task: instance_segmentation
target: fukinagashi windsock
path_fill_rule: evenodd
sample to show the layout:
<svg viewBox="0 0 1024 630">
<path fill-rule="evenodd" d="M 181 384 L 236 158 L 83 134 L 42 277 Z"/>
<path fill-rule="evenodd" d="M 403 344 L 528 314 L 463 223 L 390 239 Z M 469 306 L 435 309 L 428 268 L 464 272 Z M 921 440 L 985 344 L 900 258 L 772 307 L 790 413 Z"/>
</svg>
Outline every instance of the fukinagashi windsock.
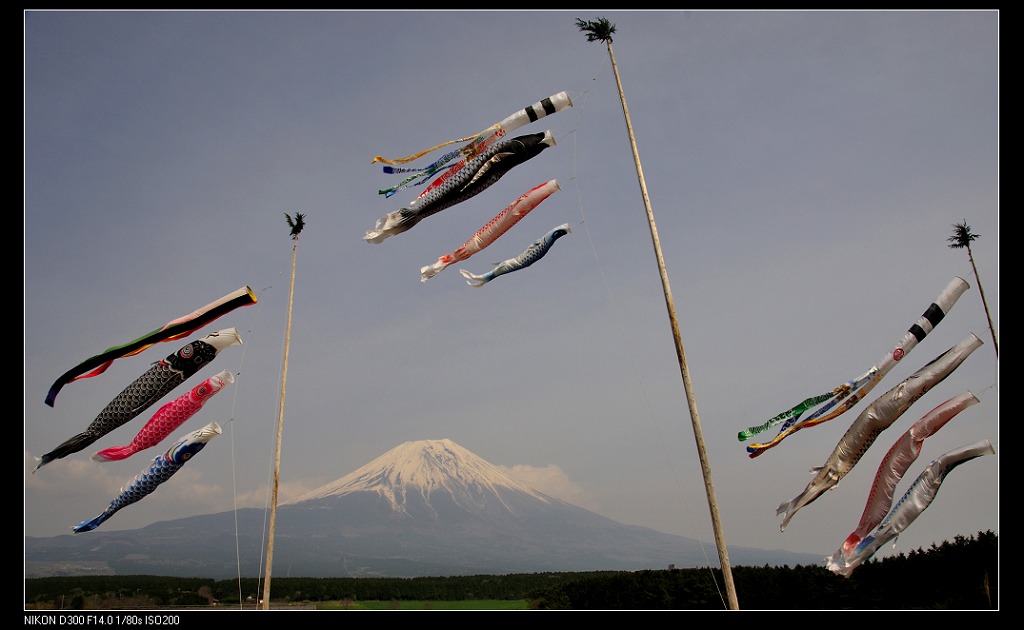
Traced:
<svg viewBox="0 0 1024 630">
<path fill-rule="evenodd" d="M 81 379 L 94 377 L 103 373 L 116 359 L 136 355 L 157 343 L 180 340 L 220 317 L 240 307 L 251 305 L 257 303 L 257 297 L 248 286 L 244 286 L 188 314 L 171 321 L 161 327 L 126 344 L 109 348 L 103 352 L 84 361 L 66 372 L 53 383 L 45 400 L 46 404 L 52 407 L 59 392 L 67 383 Z"/>
<path fill-rule="evenodd" d="M 212 333 L 200 340 L 193 341 L 154 365 L 119 394 L 102 410 L 85 431 L 74 436 L 43 456 L 35 471 L 50 462 L 83 450 L 105 435 L 136 417 L 217 357 L 218 353 L 227 347 L 243 344 L 235 327 Z"/>
<path fill-rule="evenodd" d="M 437 178 L 422 195 L 405 207 L 389 213 L 376 221 L 374 229 L 366 232 L 364 240 L 370 243 L 379 243 L 392 236 L 405 232 L 424 219 L 445 209 L 465 201 L 481 193 L 495 183 L 513 168 L 535 157 L 547 148 L 555 145 L 555 140 L 550 131 L 525 135 L 501 141 L 470 161 L 465 167 L 451 174 L 447 171 Z"/>
<path fill-rule="evenodd" d="M 571 97 L 563 91 L 519 110 L 497 123 L 473 135 L 444 142 L 433 147 L 402 158 L 387 159 L 381 156 L 374 157 L 371 163 L 381 162 L 386 164 L 382 171 L 389 174 L 414 173 L 395 186 L 379 190 L 378 193 L 390 197 L 398 191 L 411 186 L 419 186 L 444 167 L 445 171 L 434 183 L 445 181 L 464 168 L 471 160 L 480 155 L 512 131 L 537 120 L 572 106 Z M 436 150 L 455 143 L 469 142 L 459 149 L 447 153 L 426 167 L 398 167 L 393 165 L 408 163 Z M 444 166 L 457 158 L 457 162 L 450 166 Z M 424 196 L 430 190 L 429 186 L 420 196 Z M 419 178 L 419 182 L 411 183 Z"/>
<path fill-rule="evenodd" d="M 825 491 L 833 488 L 860 460 L 881 433 L 890 426 L 922 396 L 950 375 L 983 342 L 972 332 L 968 337 L 923 367 L 869 405 L 849 427 L 824 465 L 810 470 L 816 475 L 803 491 L 795 498 L 780 505 L 776 513 L 785 515 L 779 530 L 784 531 L 789 522 L 798 510 L 814 501 Z"/>
<path fill-rule="evenodd" d="M 460 269 L 460 273 L 466 278 L 467 284 L 476 287 L 481 287 L 499 276 L 528 267 L 545 256 L 556 241 L 560 238 L 571 233 L 571 228 L 569 224 L 565 223 L 554 228 L 535 241 L 522 253 L 516 257 L 509 259 L 497 264 L 494 268 L 484 274 L 474 274 L 466 270 Z"/>
<path fill-rule="evenodd" d="M 119 494 L 102 513 L 73 527 L 73 532 L 77 534 L 94 530 L 120 510 L 142 499 L 150 494 L 177 472 L 223 430 L 215 421 L 202 428 L 189 433 L 181 438 L 163 454 L 155 457 L 149 467 L 143 470 L 126 485 L 122 487 Z"/>
<path fill-rule="evenodd" d="M 151 418 L 128 445 L 111 447 L 93 453 L 92 460 L 101 462 L 121 460 L 156 445 L 167 437 L 201 409 L 207 401 L 229 384 L 234 383 L 234 376 L 229 369 L 223 371 L 205 380 L 181 396 L 163 405 Z"/>
<path fill-rule="evenodd" d="M 962 278 L 954 277 L 938 297 L 908 330 L 900 341 L 864 374 L 835 388 L 831 392 L 809 398 L 792 408 L 773 417 L 763 424 L 750 427 L 738 433 L 738 440 L 743 441 L 778 424 L 784 423 L 778 434 L 771 442 L 750 444 L 746 449 L 750 458 L 755 458 L 777 445 L 785 438 L 800 430 L 827 422 L 843 414 L 867 396 L 898 362 L 905 358 L 948 314 L 958 299 L 970 286 Z M 802 420 L 801 415 L 822 402 L 827 403 Z"/>
<path fill-rule="evenodd" d="M 560 188 L 557 180 L 550 180 L 531 189 L 519 197 L 483 226 L 465 243 L 451 252 L 442 256 L 434 263 L 421 268 L 421 281 L 424 282 L 452 264 L 469 258 L 490 245 L 522 219 L 546 199 Z"/>
<path fill-rule="evenodd" d="M 877 527 L 867 535 L 846 555 L 836 555 L 826 559 L 826 569 L 848 578 L 856 568 L 869 559 L 886 543 L 897 538 L 931 505 L 947 475 L 958 466 L 979 457 L 994 454 L 995 450 L 988 438 L 947 452 L 931 462 Z"/>
</svg>

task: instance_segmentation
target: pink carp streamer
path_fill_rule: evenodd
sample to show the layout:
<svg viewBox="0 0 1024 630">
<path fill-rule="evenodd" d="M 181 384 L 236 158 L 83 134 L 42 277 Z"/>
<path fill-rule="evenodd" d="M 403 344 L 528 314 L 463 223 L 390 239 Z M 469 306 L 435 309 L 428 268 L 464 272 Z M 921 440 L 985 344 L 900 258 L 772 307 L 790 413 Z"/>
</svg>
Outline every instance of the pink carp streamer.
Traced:
<svg viewBox="0 0 1024 630">
<path fill-rule="evenodd" d="M 469 258 L 494 242 L 551 195 L 560 190 L 559 182 L 553 179 L 529 190 L 514 201 L 482 227 L 465 243 L 453 251 L 438 258 L 436 262 L 421 268 L 421 282 L 425 282 L 450 265 Z"/>
<path fill-rule="evenodd" d="M 857 528 L 850 534 L 833 557 L 834 561 L 839 562 L 849 554 L 865 535 L 879 525 L 892 506 L 896 486 L 914 461 L 918 458 L 922 450 L 924 440 L 934 434 L 961 411 L 981 401 L 971 392 L 967 391 L 940 404 L 920 419 L 894 443 L 880 464 L 875 477 L 863 512 Z"/>
<path fill-rule="evenodd" d="M 880 397 L 863 411 L 847 430 L 824 465 L 811 470 L 816 475 L 801 494 L 778 507 L 777 514 L 785 515 L 779 531 L 784 531 L 789 522 L 798 510 L 814 501 L 825 491 L 833 488 L 859 461 L 881 433 L 890 426 L 923 395 L 950 375 L 983 342 L 972 332 L 968 337 L 935 359 Z"/>
<path fill-rule="evenodd" d="M 886 543 L 895 539 L 913 523 L 920 514 L 930 506 L 948 473 L 961 464 L 981 456 L 994 454 L 995 450 L 988 438 L 974 443 L 949 451 L 933 461 L 918 477 L 908 490 L 874 531 L 863 538 L 851 551 L 848 555 L 826 558 L 826 568 L 837 574 L 849 577 L 855 569 L 872 556 Z"/>
<path fill-rule="evenodd" d="M 963 278 L 955 277 L 895 346 L 873 367 L 855 379 L 834 389 L 831 393 L 808 399 L 793 408 L 774 417 L 765 423 L 739 432 L 738 438 L 742 441 L 785 421 L 777 436 L 771 442 L 750 444 L 746 449 L 750 458 L 755 458 L 777 445 L 785 438 L 802 429 L 827 422 L 843 414 L 865 397 L 884 377 L 901 360 L 940 323 L 953 307 L 960 296 L 970 287 Z M 829 402 L 808 417 L 800 420 L 802 412 L 830 398 Z M 843 403 L 829 413 L 825 413 L 845 399 Z"/>
<path fill-rule="evenodd" d="M 202 382 L 180 397 L 163 405 L 151 418 L 128 445 L 112 447 L 98 451 L 92 455 L 92 460 L 101 462 L 122 460 L 158 444 L 200 410 L 210 398 L 234 381 L 234 377 L 230 370 L 225 370 Z"/>
<path fill-rule="evenodd" d="M 185 337 L 234 309 L 257 303 L 257 298 L 249 286 L 244 286 L 188 314 L 172 320 L 160 328 L 123 345 L 112 347 L 84 361 L 61 376 L 51 387 L 45 400 L 46 404 L 52 407 L 56 397 L 64 385 L 75 380 L 94 377 L 105 372 L 115 359 L 136 355 L 157 343 L 178 340 Z"/>
</svg>

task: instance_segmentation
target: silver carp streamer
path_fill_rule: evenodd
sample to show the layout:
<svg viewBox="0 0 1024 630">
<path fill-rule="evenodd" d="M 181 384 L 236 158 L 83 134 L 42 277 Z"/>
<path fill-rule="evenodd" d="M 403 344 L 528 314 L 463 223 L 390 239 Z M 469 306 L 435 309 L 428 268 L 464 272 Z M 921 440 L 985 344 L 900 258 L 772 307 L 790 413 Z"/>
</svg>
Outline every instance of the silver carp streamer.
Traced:
<svg viewBox="0 0 1024 630">
<path fill-rule="evenodd" d="M 925 439 L 931 436 L 962 411 L 980 401 L 972 392 L 967 391 L 944 402 L 923 416 L 894 443 L 879 465 L 869 493 L 863 513 L 857 527 L 847 538 L 833 557 L 834 561 L 839 561 L 851 552 L 863 537 L 879 525 L 891 508 L 896 486 L 910 466 L 920 455 Z"/>
<path fill-rule="evenodd" d="M 849 577 L 855 569 L 877 552 L 884 544 L 895 539 L 904 531 L 930 506 L 949 472 L 961 464 L 982 456 L 994 454 L 995 451 L 989 439 L 984 439 L 972 444 L 949 451 L 933 461 L 918 477 L 912 485 L 877 528 L 858 543 L 851 553 L 846 558 L 826 558 L 826 568 L 837 574 Z"/>
</svg>

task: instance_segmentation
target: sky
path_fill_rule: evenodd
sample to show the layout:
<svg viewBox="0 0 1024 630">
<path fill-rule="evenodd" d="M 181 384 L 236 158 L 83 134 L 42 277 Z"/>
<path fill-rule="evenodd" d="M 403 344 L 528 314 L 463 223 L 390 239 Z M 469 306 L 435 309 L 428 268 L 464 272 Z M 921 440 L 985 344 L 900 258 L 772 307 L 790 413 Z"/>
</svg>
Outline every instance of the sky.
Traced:
<svg viewBox="0 0 1024 630">
<path fill-rule="evenodd" d="M 450 439 L 537 489 L 618 521 L 702 540 L 717 563 L 708 494 L 714 495 L 726 545 L 831 555 L 857 525 L 879 463 L 892 443 L 931 409 L 969 389 L 981 399 L 928 439 L 896 490 L 900 496 L 933 458 L 987 437 L 997 453 L 965 463 L 950 473 L 930 507 L 876 559 L 999 528 L 999 367 L 980 288 L 999 334 L 999 13 L 995 11 L 301 11 L 30 11 L 24 12 L 24 534 L 55 537 L 104 510 L 120 489 L 182 435 L 215 420 L 225 431 L 153 494 L 115 514 L 103 530 L 135 529 L 157 521 L 250 507 L 269 508 L 279 419 L 281 502 L 344 476 L 407 440 Z M 420 194 L 414 186 L 387 198 L 377 191 L 399 183 L 373 156 L 400 157 L 479 132 L 530 104 L 565 90 L 574 106 L 513 131 L 513 136 L 550 130 L 557 144 L 512 170 L 484 192 L 376 245 L 362 240 L 376 221 Z M 984 342 L 952 375 L 928 392 L 886 430 L 839 485 L 799 511 L 783 532 L 775 508 L 799 494 L 866 406 L 973 332 Z M 939 325 L 852 410 L 829 422 L 799 432 L 752 460 L 736 433 L 859 376 L 882 359 L 957 275 L 971 285 Z M 187 342 L 233 326 L 243 339 L 146 412 L 83 450 L 33 471 L 40 456 L 84 429 L 125 386 Z M 52 408 L 43 403 L 50 386 L 65 371 L 112 346 L 128 342 L 246 285 L 259 297 L 189 336 L 116 361 L 104 374 L 65 385 Z M 160 406 L 225 368 L 237 379 L 160 445 L 121 462 L 95 463 L 94 450 L 128 443 Z M 457 247 L 524 192 L 554 178 L 561 188 L 485 250 L 423 282 L 418 270 Z M 672 297 L 690 387 L 684 385 L 640 181 L 607 46 L 586 40 L 574 21 L 601 17 L 616 25 L 613 48 Z M 475 289 L 457 271 L 483 273 L 562 222 L 573 227 L 539 263 Z M 980 286 L 965 250 L 948 247 L 954 225 L 970 225 Z M 306 227 L 294 242 L 284 215 L 305 214 Z M 707 454 L 711 494 L 702 474 L 694 418 Z"/>
</svg>

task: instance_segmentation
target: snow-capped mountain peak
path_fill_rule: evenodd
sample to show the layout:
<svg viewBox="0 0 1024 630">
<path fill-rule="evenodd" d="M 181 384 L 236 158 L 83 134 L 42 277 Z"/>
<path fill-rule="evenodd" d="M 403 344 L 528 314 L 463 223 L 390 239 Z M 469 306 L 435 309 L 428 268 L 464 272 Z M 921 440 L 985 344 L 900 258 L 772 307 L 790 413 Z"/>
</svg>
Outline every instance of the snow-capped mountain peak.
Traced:
<svg viewBox="0 0 1024 630">
<path fill-rule="evenodd" d="M 514 479 L 503 471 L 449 439 L 411 441 L 401 444 L 353 472 L 281 505 L 292 505 L 310 501 L 362 492 L 374 493 L 386 499 L 394 511 L 405 512 L 410 498 L 415 497 L 429 505 L 432 494 L 443 493 L 461 507 L 471 510 L 482 507 L 481 502 L 497 497 L 508 511 L 515 511 L 504 499 L 510 495 L 527 495 L 546 503 L 556 500 Z"/>
</svg>

